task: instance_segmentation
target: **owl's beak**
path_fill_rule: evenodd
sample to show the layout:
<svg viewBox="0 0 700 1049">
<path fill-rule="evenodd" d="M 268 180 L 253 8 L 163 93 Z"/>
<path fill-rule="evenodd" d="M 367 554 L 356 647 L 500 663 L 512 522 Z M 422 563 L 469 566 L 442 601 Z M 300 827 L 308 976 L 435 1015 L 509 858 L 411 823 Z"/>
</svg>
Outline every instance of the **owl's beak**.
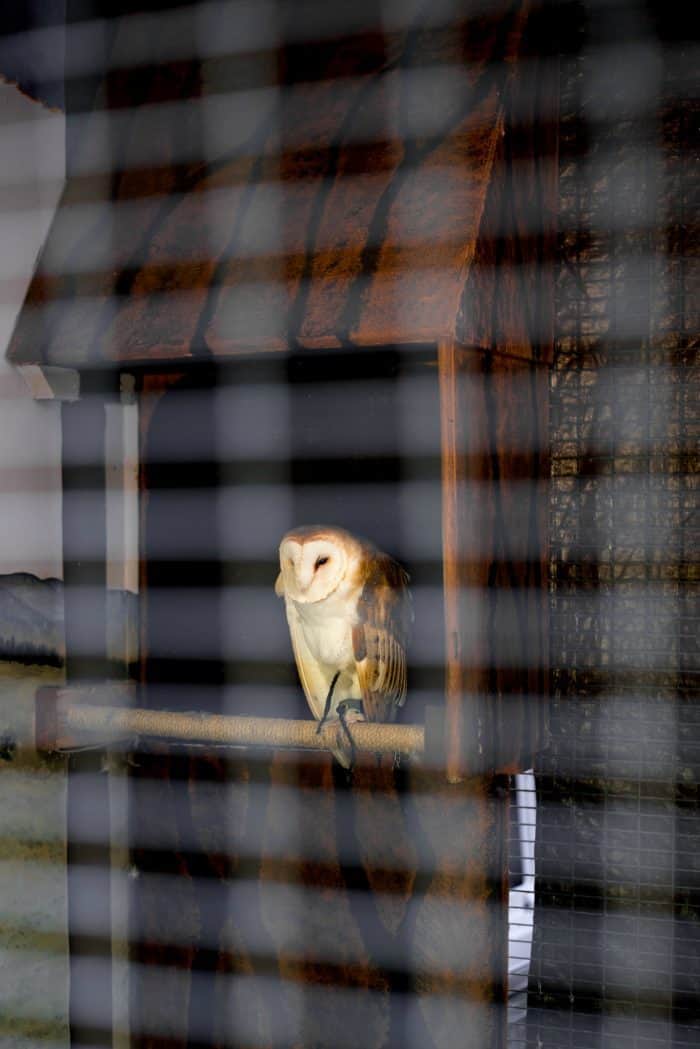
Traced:
<svg viewBox="0 0 700 1049">
<path fill-rule="evenodd" d="M 305 594 L 309 589 L 313 581 L 313 573 L 314 572 L 302 569 L 301 566 L 295 568 L 295 578 L 297 587 L 300 593 Z"/>
</svg>

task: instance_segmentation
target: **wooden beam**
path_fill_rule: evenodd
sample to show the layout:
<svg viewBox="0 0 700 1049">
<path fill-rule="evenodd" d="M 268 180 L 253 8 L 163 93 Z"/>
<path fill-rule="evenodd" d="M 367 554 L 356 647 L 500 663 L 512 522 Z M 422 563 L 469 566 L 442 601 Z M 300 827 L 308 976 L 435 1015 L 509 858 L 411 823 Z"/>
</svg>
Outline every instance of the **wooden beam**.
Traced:
<svg viewBox="0 0 700 1049">
<path fill-rule="evenodd" d="M 80 374 L 76 369 L 63 367 L 34 364 L 18 365 L 17 370 L 22 377 L 32 397 L 36 400 L 46 400 L 71 402 L 77 400 L 80 395 Z"/>
</svg>

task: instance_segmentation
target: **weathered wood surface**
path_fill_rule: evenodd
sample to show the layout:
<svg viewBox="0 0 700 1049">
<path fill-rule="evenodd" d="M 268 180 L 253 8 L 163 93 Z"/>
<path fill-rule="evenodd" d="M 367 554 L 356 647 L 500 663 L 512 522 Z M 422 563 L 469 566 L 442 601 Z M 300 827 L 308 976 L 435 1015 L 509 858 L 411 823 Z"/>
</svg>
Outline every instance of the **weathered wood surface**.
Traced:
<svg viewBox="0 0 700 1049">
<path fill-rule="evenodd" d="M 10 355 L 15 362 L 82 367 L 90 364 L 221 357 L 259 350 L 422 343 L 457 334 L 468 340 L 468 325 L 458 317 L 496 164 L 502 160 L 506 111 L 514 86 L 526 4 L 519 1 L 492 14 L 427 20 L 418 0 L 406 4 L 404 28 L 382 33 L 380 24 L 365 33 L 304 48 L 289 47 L 256 59 L 245 77 L 234 61 L 206 60 L 110 73 L 98 97 L 106 108 L 81 116 L 80 134 L 69 138 L 71 176 L 13 339 Z M 528 356 L 532 348 L 514 336 L 510 352 Z"/>
<path fill-rule="evenodd" d="M 547 370 L 535 364 L 446 342 L 440 346 L 440 369 L 443 451 L 443 527 L 446 636 L 446 733 L 447 775 L 453 781 L 492 770 L 517 772 L 528 768 L 545 739 L 547 683 L 547 500 L 546 496 Z"/>
<path fill-rule="evenodd" d="M 100 95 L 108 108 L 88 116 L 70 160 L 71 179 L 14 337 L 14 361 L 75 366 L 213 362 L 254 350 L 439 344 L 444 401 L 454 407 L 442 450 L 451 470 L 444 491 L 447 632 L 459 640 L 448 660 L 448 729 L 462 723 L 449 770 L 456 783 L 416 765 L 360 764 L 349 779 L 326 758 L 294 760 L 283 754 L 235 760 L 154 746 L 138 755 L 131 773 L 131 1029 L 139 1049 L 199 1046 L 392 1047 L 489 1049 L 503 1044 L 506 944 L 505 869 L 506 807 L 499 780 L 488 773 L 497 761 L 522 768 L 538 737 L 524 695 L 543 695 L 543 522 L 535 485 L 524 500 L 519 482 L 544 475 L 544 369 L 530 362 L 548 360 L 546 286 L 532 284 L 527 266 L 546 257 L 544 237 L 527 232 L 551 203 L 534 133 L 512 130 L 524 4 L 444 29 L 413 26 L 391 35 L 376 33 L 264 58 L 260 93 L 235 95 L 223 61 L 111 73 Z M 218 596 L 225 572 L 215 558 L 172 561 L 178 542 L 189 550 L 191 521 L 173 514 L 168 492 L 197 488 L 215 493 L 222 477 L 212 420 L 182 418 L 168 393 L 183 377 L 144 376 L 141 383 L 143 487 L 142 664 L 147 703 L 170 706 L 185 684 L 187 707 L 224 713 L 225 686 L 246 673 L 220 659 L 222 611 Z M 173 585 L 209 596 L 184 623 L 166 591 Z M 214 553 L 220 540 L 214 497 L 211 512 L 197 519 L 198 539 Z M 173 435 L 198 447 L 201 458 L 184 469 L 172 460 Z M 211 654 L 187 661 L 178 645 L 190 632 L 211 642 Z M 526 555 L 518 561 L 508 550 L 510 535 L 527 535 Z M 484 500 L 468 501 L 462 484 L 483 481 Z M 483 597 L 476 621 L 463 598 L 470 591 Z"/>
<path fill-rule="evenodd" d="M 170 752 L 164 745 L 139 754 L 132 775 L 132 836 L 135 876 L 132 899 L 132 1030 L 141 1049 L 192 1044 L 328 1046 L 501 1046 L 507 923 L 505 885 L 506 808 L 498 780 L 487 774 L 497 760 L 518 769 L 531 755 L 540 716 L 544 627 L 537 606 L 543 600 L 541 508 L 535 479 L 544 462 L 541 430 L 547 369 L 516 358 L 446 343 L 441 348 L 441 374 L 453 399 L 455 486 L 445 485 L 445 497 L 454 500 L 454 538 L 444 545 L 455 583 L 456 621 L 447 616 L 460 638 L 459 662 L 447 665 L 456 685 L 464 738 L 474 744 L 470 752 L 457 748 L 457 784 L 417 765 L 360 765 L 349 779 L 326 758 L 296 760 L 282 753 L 235 758 Z M 192 631 L 223 646 L 222 613 L 217 591 L 228 569 L 209 561 L 180 561 L 176 574 L 165 553 L 176 536 L 188 541 L 186 518 L 173 517 L 172 486 L 186 493 L 193 484 L 211 495 L 200 504 L 195 526 L 213 554 L 221 540 L 216 487 L 221 478 L 212 398 L 188 399 L 188 386 L 171 388 L 155 381 L 143 395 L 156 397 L 144 428 L 144 677 L 152 705 L 171 706 L 184 689 L 187 706 L 223 713 L 227 682 L 245 681 L 251 671 L 211 659 L 188 660 L 183 644 Z M 313 392 L 306 388 L 301 452 L 315 445 Z M 168 601 L 168 586 L 208 591 L 191 618 L 186 599 Z M 261 690 L 240 688 L 235 713 L 255 713 Z M 254 578 L 272 594 L 275 549 Z M 438 371 L 421 366 L 435 393 L 422 406 L 438 413 Z M 307 716 L 289 652 L 288 682 L 300 705 L 296 716 Z M 174 447 L 198 449 L 195 461 L 173 462 Z M 479 500 L 470 500 L 462 482 L 478 482 Z M 334 464 L 339 484 L 350 467 L 342 459 Z M 330 497 L 321 483 L 316 496 L 318 512 Z M 329 442 L 343 418 L 325 425 Z M 482 600 L 477 607 L 462 599 L 476 593 Z M 326 378 L 315 397 L 325 404 Z M 514 545 L 532 556 L 513 557 Z M 265 662 L 252 646 L 248 658 Z"/>
<path fill-rule="evenodd" d="M 510 86 L 503 135 L 499 140 L 475 252 L 464 289 L 455 340 L 441 340 L 439 350 L 441 406 L 443 500 L 442 507 L 446 629 L 446 742 L 448 775 L 452 779 L 493 769 L 516 772 L 528 768 L 547 738 L 548 599 L 548 368 L 553 352 L 554 312 L 553 263 L 556 249 L 558 80 L 556 62 L 540 53 L 548 34 L 539 17 L 528 22 Z M 482 498 L 469 498 L 475 481 Z M 475 614 L 473 597 L 478 594 L 480 608 Z"/>
<path fill-rule="evenodd" d="M 507 913 L 503 885 L 504 803 L 486 779 L 451 788 L 440 776 L 376 765 L 357 767 L 349 782 L 329 758 L 299 763 L 282 756 L 259 762 L 152 755 L 140 758 L 132 783 L 135 870 L 132 904 L 133 953 L 132 1035 L 141 1049 L 195 1044 L 217 1046 L 373 1047 L 408 1046 L 478 1049 L 500 1044 Z"/>
<path fill-rule="evenodd" d="M 440 342 L 441 379 L 454 408 L 451 434 L 454 482 L 443 490 L 453 534 L 445 543 L 447 634 L 454 628 L 460 645 L 448 663 L 448 734 L 456 716 L 462 726 L 449 771 L 459 784 L 416 767 L 359 766 L 349 781 L 326 759 L 291 760 L 287 754 L 233 761 L 161 751 L 140 755 L 132 776 L 132 833 L 134 842 L 132 1028 L 140 1049 L 191 1045 L 330 1046 L 502 1046 L 506 953 L 505 865 L 506 807 L 490 768 L 525 768 L 542 738 L 545 652 L 545 506 L 536 479 L 546 475 L 546 369 L 530 360 L 547 361 L 548 285 L 517 287 L 497 280 L 504 258 L 542 259 L 543 245 L 522 235 L 521 248 L 511 244 L 542 182 L 535 165 L 526 179 L 513 220 L 507 183 L 494 181 L 484 211 L 497 235 L 476 244 L 472 268 L 474 310 L 462 298 L 461 331 L 469 346 L 448 339 Z M 146 545 L 144 580 L 144 652 L 171 650 L 174 660 L 144 660 L 144 679 L 160 686 L 186 679 L 189 670 L 177 661 L 177 644 L 148 613 L 149 586 L 167 586 L 169 571 Z M 205 662 L 192 672 L 202 680 L 201 707 L 217 711 L 222 702 L 224 669 Z M 144 527 L 174 527 L 159 505 L 157 472 L 144 477 L 148 498 Z M 216 587 L 223 577 L 215 565 L 180 565 L 180 582 Z M 213 633 L 221 628 L 215 599 L 203 615 Z M 196 483 L 217 485 L 217 469 L 206 464 Z M 502 168 L 509 161 L 505 145 L 497 145 L 493 161 Z M 216 521 L 199 522 L 216 548 Z M 483 496 L 477 503 L 464 497 L 473 481 Z M 467 595 L 481 598 L 476 620 Z M 183 426 L 173 402 L 170 426 Z"/>
<path fill-rule="evenodd" d="M 456 330 L 457 338 L 464 346 L 471 346 L 550 364 L 553 356 L 554 320 L 554 266 L 557 258 L 558 162 L 558 66 L 555 56 L 541 53 L 544 46 L 550 42 L 544 12 L 530 18 L 522 38 L 519 57 L 512 70 L 505 107 L 504 134 L 499 138 L 473 259 L 464 288 Z"/>
<path fill-rule="evenodd" d="M 360 763 L 350 777 L 326 756 L 300 758 L 282 752 L 240 756 L 178 751 L 155 744 L 137 754 L 131 774 L 132 906 L 131 1034 L 138 1049 L 202 1046 L 393 1047 L 499 1046 L 503 1037 L 507 920 L 504 878 L 507 812 L 497 779 L 476 777 L 453 787 L 441 773 L 412 763 Z M 171 517 L 169 495 L 175 472 L 166 454 L 175 427 L 188 434 L 200 452 L 196 462 L 178 464 L 177 480 L 184 492 L 194 482 L 210 493 L 197 515 L 197 527 L 215 551 L 218 541 L 216 427 L 209 400 L 182 401 L 187 392 L 174 387 L 160 397 L 144 431 L 143 480 L 149 496 L 144 515 L 144 658 L 145 703 L 172 705 L 184 691 L 186 706 L 219 713 L 230 699 L 225 683 L 245 680 L 250 671 L 212 659 L 188 659 L 182 644 L 192 630 L 223 645 L 221 609 L 216 589 L 224 570 L 212 562 L 182 561 L 176 578 L 163 554 L 185 523 Z M 191 621 L 187 602 L 167 601 L 167 587 L 189 585 L 208 591 Z M 261 663 L 265 673 L 291 685 L 300 716 L 307 716 L 289 648 L 285 673 Z M 239 690 L 236 713 L 254 713 L 259 694 L 251 685 Z M 263 575 L 272 600 L 275 550 Z"/>
</svg>

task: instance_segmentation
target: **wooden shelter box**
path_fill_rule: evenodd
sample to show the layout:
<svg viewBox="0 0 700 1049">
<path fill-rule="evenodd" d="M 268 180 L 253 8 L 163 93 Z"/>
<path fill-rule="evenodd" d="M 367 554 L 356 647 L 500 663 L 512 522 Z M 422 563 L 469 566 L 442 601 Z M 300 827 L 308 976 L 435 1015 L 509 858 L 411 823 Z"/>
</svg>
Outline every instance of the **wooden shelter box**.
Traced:
<svg viewBox="0 0 700 1049">
<path fill-rule="evenodd" d="M 274 43 L 241 46 L 233 13 L 215 25 L 195 60 L 172 42 L 200 35 L 206 4 L 177 8 L 178 35 L 153 34 L 142 65 L 129 58 L 147 15 L 126 13 L 114 23 L 108 67 L 91 94 L 82 88 L 69 115 L 69 178 L 12 341 L 10 356 L 38 396 L 63 399 L 67 679 L 74 686 L 132 680 L 144 708 L 307 718 L 285 635 L 282 611 L 272 593 L 278 540 L 287 526 L 330 518 L 406 555 L 417 609 L 403 722 L 425 726 L 425 755 L 419 760 L 371 759 L 344 773 L 329 755 L 253 748 L 204 752 L 153 741 L 139 753 L 130 775 L 131 942 L 130 1035 L 135 1046 L 504 1046 L 507 942 L 507 774 L 530 768 L 544 740 L 546 716 L 546 519 L 548 367 L 552 348 L 552 270 L 556 193 L 556 78 L 539 17 L 522 1 L 455 17 L 456 6 L 405 2 L 389 20 L 368 5 L 360 24 L 309 39 L 282 4 Z M 114 640 L 114 587 L 139 591 L 122 614 L 137 625 Z M 114 491 L 138 498 L 138 546 L 115 508 Z M 74 1026 L 85 1015 L 75 983 Z M 79 928 L 81 900 L 72 895 L 73 922 Z"/>
</svg>

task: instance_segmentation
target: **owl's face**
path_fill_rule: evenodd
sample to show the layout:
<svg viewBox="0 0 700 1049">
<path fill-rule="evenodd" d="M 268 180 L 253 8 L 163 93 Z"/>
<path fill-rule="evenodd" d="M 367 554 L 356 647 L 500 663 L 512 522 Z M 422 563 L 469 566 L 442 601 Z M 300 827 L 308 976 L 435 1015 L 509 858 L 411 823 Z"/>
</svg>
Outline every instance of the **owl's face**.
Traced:
<svg viewBox="0 0 700 1049">
<path fill-rule="evenodd" d="M 284 583 L 285 595 L 299 603 L 315 603 L 323 600 L 335 591 L 345 576 L 347 567 L 347 552 L 331 538 L 317 537 L 306 539 L 292 537 L 283 539 L 280 548 L 280 566 Z"/>
</svg>

